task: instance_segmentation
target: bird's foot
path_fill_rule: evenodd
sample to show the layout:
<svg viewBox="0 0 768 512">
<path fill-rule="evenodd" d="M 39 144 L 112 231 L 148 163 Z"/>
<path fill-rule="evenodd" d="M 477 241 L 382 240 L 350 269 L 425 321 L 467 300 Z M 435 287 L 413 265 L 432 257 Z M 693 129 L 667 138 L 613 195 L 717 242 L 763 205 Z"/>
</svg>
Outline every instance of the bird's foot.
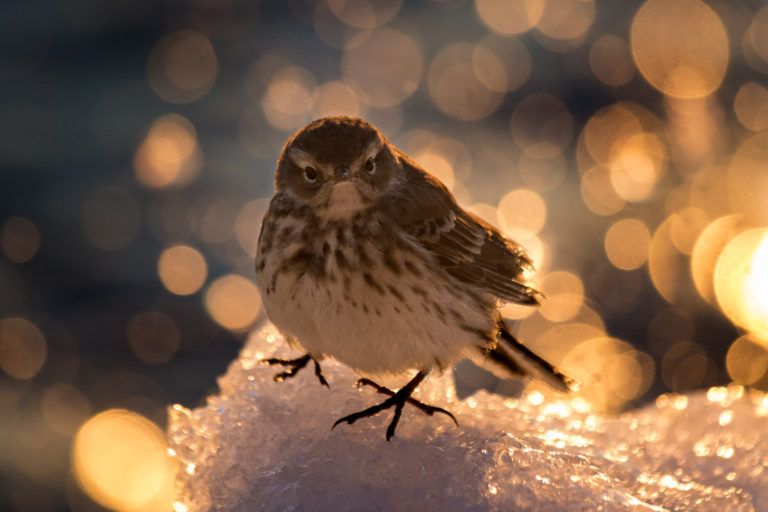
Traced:
<svg viewBox="0 0 768 512">
<path fill-rule="evenodd" d="M 369 379 L 363 378 L 358 381 L 358 386 L 362 386 L 367 385 L 372 387 L 380 393 L 390 396 L 383 402 L 358 412 L 342 417 L 335 422 L 332 428 L 334 428 L 339 424 L 344 422 L 351 424 L 361 418 L 370 417 L 384 410 L 395 407 L 394 416 L 387 429 L 386 434 L 387 442 L 393 437 L 405 403 L 410 403 L 427 415 L 432 416 L 436 412 L 442 413 L 450 417 L 458 427 L 458 422 L 450 412 L 442 408 L 429 405 L 412 398 L 412 393 L 418 385 L 427 375 L 420 371 L 415 377 L 402 388 L 396 392 L 377 384 Z"/>
<path fill-rule="evenodd" d="M 316 376 L 322 385 L 329 387 L 329 385 L 323 374 L 318 361 L 313 358 L 308 353 L 303 356 L 295 359 L 288 359 L 270 358 L 262 360 L 265 363 L 272 365 L 279 365 L 292 367 L 275 375 L 273 379 L 277 382 L 281 382 L 288 378 L 295 376 L 297 372 L 306 366 L 310 360 L 314 363 Z"/>
</svg>

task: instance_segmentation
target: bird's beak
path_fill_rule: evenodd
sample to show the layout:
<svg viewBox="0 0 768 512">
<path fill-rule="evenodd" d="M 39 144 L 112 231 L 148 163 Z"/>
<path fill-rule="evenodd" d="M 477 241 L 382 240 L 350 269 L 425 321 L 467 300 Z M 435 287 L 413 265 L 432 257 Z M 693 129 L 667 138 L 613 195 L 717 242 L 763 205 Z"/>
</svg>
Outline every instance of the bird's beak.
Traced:
<svg viewBox="0 0 768 512">
<path fill-rule="evenodd" d="M 350 170 L 348 166 L 341 165 L 343 166 L 336 167 L 335 170 L 335 178 L 339 181 L 345 180 L 349 178 L 350 174 Z"/>
</svg>

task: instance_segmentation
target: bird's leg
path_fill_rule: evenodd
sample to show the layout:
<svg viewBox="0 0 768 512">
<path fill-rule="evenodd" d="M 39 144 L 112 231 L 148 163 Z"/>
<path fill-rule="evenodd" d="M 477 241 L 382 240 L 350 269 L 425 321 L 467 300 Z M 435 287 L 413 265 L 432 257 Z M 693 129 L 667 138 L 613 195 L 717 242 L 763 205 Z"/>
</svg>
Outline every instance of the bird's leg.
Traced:
<svg viewBox="0 0 768 512">
<path fill-rule="evenodd" d="M 454 416 L 449 412 L 444 409 L 428 405 L 412 398 L 411 395 L 420 382 L 426 377 L 426 373 L 422 372 L 418 372 L 416 376 L 403 387 L 396 392 L 379 385 L 368 379 L 360 379 L 357 385 L 369 385 L 381 393 L 389 396 L 389 398 L 383 402 L 358 412 L 341 418 L 335 422 L 332 428 L 335 428 L 339 423 L 346 422 L 350 425 L 361 418 L 372 416 L 384 410 L 394 406 L 395 410 L 393 418 L 388 427 L 386 433 L 387 442 L 393 437 L 405 403 L 410 403 L 426 414 L 432 416 L 436 411 L 447 415 L 458 425 Z"/>
<path fill-rule="evenodd" d="M 264 359 L 263 362 L 272 365 L 279 365 L 292 367 L 275 375 L 273 379 L 277 382 L 281 382 L 288 378 L 295 376 L 298 371 L 305 367 L 310 360 L 312 360 L 315 366 L 315 374 L 322 385 L 329 387 L 329 385 L 323 374 L 320 366 L 317 360 L 307 354 L 303 356 L 295 359 L 286 359 L 272 358 Z"/>
</svg>

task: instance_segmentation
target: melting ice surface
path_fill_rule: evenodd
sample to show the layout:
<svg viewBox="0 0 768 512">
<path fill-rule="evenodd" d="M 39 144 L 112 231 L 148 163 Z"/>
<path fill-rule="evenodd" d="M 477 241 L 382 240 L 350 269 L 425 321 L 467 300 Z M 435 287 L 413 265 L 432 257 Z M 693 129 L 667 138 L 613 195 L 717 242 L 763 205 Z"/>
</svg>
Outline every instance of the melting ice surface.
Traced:
<svg viewBox="0 0 768 512">
<path fill-rule="evenodd" d="M 655 404 L 613 418 L 588 412 L 576 402 L 531 391 L 514 400 L 481 392 L 461 401 L 457 399 L 450 375 L 429 378 L 414 395 L 426 402 L 452 410 L 461 425 L 457 427 L 443 415 L 429 417 L 407 405 L 393 441 L 383 439 L 392 411 L 330 430 L 337 418 L 384 400 L 372 388 L 357 389 L 352 371 L 330 360 L 322 364 L 332 389 L 319 386 L 311 366 L 281 384 L 271 380 L 277 369 L 258 363 L 264 357 L 297 357 L 269 324 L 251 336 L 240 356 L 219 380 L 220 394 L 210 397 L 206 406 L 191 410 L 172 406 L 168 435 L 170 445 L 180 460 L 174 511 L 335 510 L 545 511 L 682 510 L 709 511 L 768 511 L 768 395 L 733 386 L 684 395 L 661 396 Z"/>
</svg>

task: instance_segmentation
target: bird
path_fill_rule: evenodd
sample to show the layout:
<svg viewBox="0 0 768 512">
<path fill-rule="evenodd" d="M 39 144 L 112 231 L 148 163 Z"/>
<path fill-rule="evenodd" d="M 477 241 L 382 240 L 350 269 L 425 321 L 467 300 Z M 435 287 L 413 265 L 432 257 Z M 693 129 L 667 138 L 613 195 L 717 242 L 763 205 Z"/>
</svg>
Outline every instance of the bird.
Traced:
<svg viewBox="0 0 768 512">
<path fill-rule="evenodd" d="M 361 118 L 332 115 L 311 121 L 288 138 L 278 159 L 275 174 L 275 191 L 263 220 L 256 251 L 256 279 L 265 312 L 290 345 L 304 354 L 294 359 L 268 358 L 265 363 L 286 368 L 273 378 L 281 382 L 312 363 L 319 382 L 328 387 L 320 363 L 329 357 L 345 364 L 361 375 L 358 386 L 369 386 L 388 397 L 380 403 L 338 419 L 332 428 L 395 408 L 385 436 L 388 442 L 393 436 L 406 403 L 429 415 L 440 413 L 457 422 L 448 410 L 421 402 L 412 396 L 418 385 L 432 372 L 443 372 L 459 360 L 471 356 L 514 376 L 535 378 L 564 393 L 576 387 L 577 382 L 521 343 L 511 332 L 498 308 L 506 302 L 536 306 L 544 296 L 527 282 L 524 275 L 534 267 L 525 249 L 487 222 L 461 208 L 446 186 L 393 144 L 375 127 Z M 411 375 L 416 374 L 396 391 L 375 383 L 374 377 Z"/>
</svg>

